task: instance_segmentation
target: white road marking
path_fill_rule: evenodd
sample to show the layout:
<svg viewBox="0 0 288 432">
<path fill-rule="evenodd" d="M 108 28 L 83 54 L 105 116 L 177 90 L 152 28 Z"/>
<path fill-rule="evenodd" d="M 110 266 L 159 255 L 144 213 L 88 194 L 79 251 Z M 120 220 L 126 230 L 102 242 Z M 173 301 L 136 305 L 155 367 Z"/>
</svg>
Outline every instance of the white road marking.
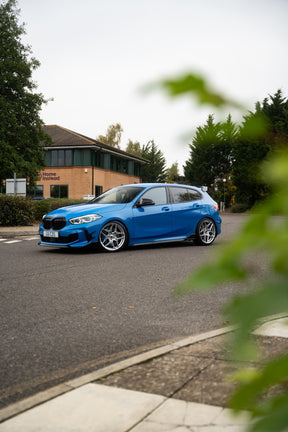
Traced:
<svg viewBox="0 0 288 432">
<path fill-rule="evenodd" d="M 9 244 L 21 242 L 23 240 L 13 240 L 5 242 L 5 244 Z"/>
<path fill-rule="evenodd" d="M 35 235 L 35 237 L 27 238 L 26 238 L 23 240 L 29 241 L 34 240 L 38 240 L 39 238 L 39 236 L 36 237 Z"/>
</svg>

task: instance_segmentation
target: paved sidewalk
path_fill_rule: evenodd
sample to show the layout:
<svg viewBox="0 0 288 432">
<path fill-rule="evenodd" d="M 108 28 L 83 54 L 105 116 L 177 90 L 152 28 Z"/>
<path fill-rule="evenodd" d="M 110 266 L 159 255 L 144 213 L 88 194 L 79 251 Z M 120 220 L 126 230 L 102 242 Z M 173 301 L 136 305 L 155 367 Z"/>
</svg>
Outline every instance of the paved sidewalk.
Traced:
<svg viewBox="0 0 288 432">
<path fill-rule="evenodd" d="M 0 226 L 0 237 L 7 238 L 15 237 L 20 236 L 26 236 L 38 234 L 39 228 L 39 224 L 34 224 L 36 225 L 26 226 L 8 227 Z"/>
<path fill-rule="evenodd" d="M 71 381 L 0 410 L 0 432 L 132 432 L 224 432 L 239 432 L 244 430 L 250 419 L 246 412 L 236 417 L 226 408 L 230 393 L 233 388 L 233 382 L 226 381 L 227 374 L 236 370 L 239 365 L 228 360 L 224 340 L 232 329 L 226 328 L 191 337 L 120 362 Z M 288 333 L 287 318 L 273 318 L 270 322 L 262 325 L 257 331 L 255 336 L 264 353 L 261 362 L 278 352 L 287 351 L 288 345 Z"/>
</svg>

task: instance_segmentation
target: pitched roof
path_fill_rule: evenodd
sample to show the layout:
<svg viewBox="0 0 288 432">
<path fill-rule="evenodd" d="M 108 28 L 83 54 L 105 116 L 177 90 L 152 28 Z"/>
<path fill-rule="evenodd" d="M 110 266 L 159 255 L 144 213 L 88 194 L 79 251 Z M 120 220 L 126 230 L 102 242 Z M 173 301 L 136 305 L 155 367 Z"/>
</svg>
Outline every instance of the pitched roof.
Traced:
<svg viewBox="0 0 288 432">
<path fill-rule="evenodd" d="M 136 160 L 140 163 L 150 163 L 145 159 L 137 156 L 111 146 L 102 143 L 98 141 L 83 135 L 57 125 L 43 125 L 43 131 L 51 137 L 53 142 L 51 146 L 44 148 L 48 149 L 52 147 L 55 148 L 92 148 L 100 150 L 130 159 Z"/>
</svg>

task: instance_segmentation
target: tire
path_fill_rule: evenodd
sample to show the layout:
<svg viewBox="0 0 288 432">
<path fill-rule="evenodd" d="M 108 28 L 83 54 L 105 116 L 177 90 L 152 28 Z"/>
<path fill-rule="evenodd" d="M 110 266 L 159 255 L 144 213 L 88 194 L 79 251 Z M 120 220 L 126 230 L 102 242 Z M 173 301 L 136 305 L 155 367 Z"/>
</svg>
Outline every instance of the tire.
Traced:
<svg viewBox="0 0 288 432">
<path fill-rule="evenodd" d="M 199 245 L 207 246 L 213 243 L 217 235 L 217 231 L 216 226 L 213 220 L 209 218 L 204 218 L 199 221 L 199 222 L 197 226 L 196 233 L 196 240 Z"/>
<path fill-rule="evenodd" d="M 98 244 L 101 250 L 108 252 L 117 252 L 127 247 L 128 241 L 128 233 L 126 228 L 121 222 L 117 221 L 110 221 L 103 226 L 99 234 Z"/>
</svg>

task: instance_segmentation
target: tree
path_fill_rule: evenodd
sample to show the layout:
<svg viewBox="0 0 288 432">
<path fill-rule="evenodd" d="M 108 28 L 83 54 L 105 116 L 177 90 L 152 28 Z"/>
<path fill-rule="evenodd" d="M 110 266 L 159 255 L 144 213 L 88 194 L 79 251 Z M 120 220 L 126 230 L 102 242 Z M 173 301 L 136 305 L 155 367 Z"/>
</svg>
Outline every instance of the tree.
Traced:
<svg viewBox="0 0 288 432">
<path fill-rule="evenodd" d="M 107 129 L 106 135 L 99 135 L 96 139 L 102 143 L 116 148 L 120 149 L 120 143 L 123 130 L 120 123 L 116 123 L 109 126 Z"/>
<path fill-rule="evenodd" d="M 133 141 L 129 139 L 127 144 L 126 149 L 125 151 L 129 153 L 137 156 L 141 156 L 141 152 L 142 152 L 140 143 L 138 141 L 134 142 Z"/>
<path fill-rule="evenodd" d="M 236 187 L 236 202 L 245 203 L 250 207 L 260 200 L 267 196 L 269 192 L 269 187 L 263 178 L 260 179 L 260 170 L 261 162 L 263 161 L 278 149 L 288 147 L 288 102 L 282 95 L 281 90 L 278 90 L 275 95 L 265 99 L 262 103 L 257 102 L 255 106 L 255 110 L 244 117 L 244 121 L 240 131 L 240 136 L 233 149 L 234 164 L 233 173 L 233 182 Z"/>
<path fill-rule="evenodd" d="M 4 4 L 0 5 L 0 128 L 0 186 L 6 178 L 12 178 L 14 173 L 19 177 L 29 178 L 29 185 L 33 185 L 37 179 L 38 173 L 44 166 L 44 148 L 39 142 L 43 141 L 47 145 L 50 141 L 49 137 L 42 130 L 43 123 L 39 115 L 43 103 L 47 102 L 41 93 L 35 93 L 36 85 L 32 80 L 32 72 L 39 67 L 40 63 L 35 58 L 31 57 L 31 48 L 21 43 L 21 38 L 25 31 L 23 25 L 19 25 L 18 20 L 19 12 L 16 8 L 16 0 L 9 0 Z"/>
<path fill-rule="evenodd" d="M 176 182 L 178 181 L 180 176 L 178 166 L 178 162 L 176 162 L 172 164 L 171 167 L 167 169 L 167 182 L 172 182 L 170 183 Z"/>
<path fill-rule="evenodd" d="M 184 174 L 189 183 L 197 185 L 210 185 L 214 183 L 215 175 L 213 168 L 214 164 L 215 151 L 214 150 L 217 144 L 219 138 L 220 126 L 219 122 L 215 124 L 213 115 L 209 115 L 208 119 L 205 125 L 197 128 L 195 136 L 190 147 L 190 158 L 184 167 Z"/>
<path fill-rule="evenodd" d="M 143 182 L 164 182 L 166 179 L 166 169 L 165 167 L 166 163 L 165 158 L 162 152 L 158 148 L 152 139 L 145 145 L 142 148 L 141 156 L 151 162 L 150 163 L 141 167 L 141 177 Z"/>
<path fill-rule="evenodd" d="M 223 188 L 223 178 L 227 179 L 231 175 L 232 161 L 232 143 L 236 140 L 238 132 L 238 127 L 232 122 L 230 114 L 227 118 L 226 122 L 222 123 L 215 123 L 213 115 L 209 115 L 206 124 L 197 128 L 194 138 L 190 147 L 190 158 L 184 166 L 184 172 L 186 180 L 191 184 L 198 185 L 204 185 L 215 188 Z"/>
</svg>

